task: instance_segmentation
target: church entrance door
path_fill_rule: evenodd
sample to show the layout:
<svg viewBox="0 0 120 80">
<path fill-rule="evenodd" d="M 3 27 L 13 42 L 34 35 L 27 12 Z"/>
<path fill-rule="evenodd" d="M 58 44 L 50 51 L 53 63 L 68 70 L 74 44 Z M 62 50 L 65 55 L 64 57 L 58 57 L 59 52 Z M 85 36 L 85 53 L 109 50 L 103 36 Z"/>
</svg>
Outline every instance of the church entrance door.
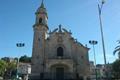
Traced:
<svg viewBox="0 0 120 80">
<path fill-rule="evenodd" d="M 56 80 L 64 80 L 64 68 L 60 67 L 56 68 Z"/>
</svg>

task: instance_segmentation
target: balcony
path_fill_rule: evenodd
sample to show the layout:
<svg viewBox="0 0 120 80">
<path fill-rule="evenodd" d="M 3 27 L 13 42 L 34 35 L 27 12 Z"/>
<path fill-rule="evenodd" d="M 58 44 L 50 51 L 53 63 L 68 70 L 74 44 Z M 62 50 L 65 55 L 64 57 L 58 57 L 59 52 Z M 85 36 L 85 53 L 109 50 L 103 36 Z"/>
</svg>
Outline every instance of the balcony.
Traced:
<svg viewBox="0 0 120 80">
<path fill-rule="evenodd" d="M 73 65 L 73 61 L 72 58 L 68 57 L 51 57 L 53 58 L 48 58 L 47 61 L 47 65 L 62 64 L 65 64 L 71 66 Z"/>
<path fill-rule="evenodd" d="M 73 59 L 69 56 L 52 56 L 47 59 Z"/>
</svg>

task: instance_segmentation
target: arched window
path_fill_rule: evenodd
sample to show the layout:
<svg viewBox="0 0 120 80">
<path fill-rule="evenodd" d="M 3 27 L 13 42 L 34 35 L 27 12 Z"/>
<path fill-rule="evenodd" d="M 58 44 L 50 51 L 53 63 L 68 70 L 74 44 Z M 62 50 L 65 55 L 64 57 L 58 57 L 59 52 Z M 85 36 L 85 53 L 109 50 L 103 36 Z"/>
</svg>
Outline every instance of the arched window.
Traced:
<svg viewBox="0 0 120 80">
<path fill-rule="evenodd" d="M 42 23 L 42 18 L 40 18 L 39 21 L 39 23 Z"/>
<path fill-rule="evenodd" d="M 58 56 L 62 57 L 63 55 L 63 48 L 62 47 L 58 47 L 57 50 L 57 56 Z"/>
</svg>

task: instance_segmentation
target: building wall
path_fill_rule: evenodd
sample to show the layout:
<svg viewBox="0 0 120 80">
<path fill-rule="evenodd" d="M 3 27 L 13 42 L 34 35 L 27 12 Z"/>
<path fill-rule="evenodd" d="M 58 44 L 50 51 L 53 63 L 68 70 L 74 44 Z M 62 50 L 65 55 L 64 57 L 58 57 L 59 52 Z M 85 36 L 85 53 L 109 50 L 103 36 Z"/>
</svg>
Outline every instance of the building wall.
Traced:
<svg viewBox="0 0 120 80">
<path fill-rule="evenodd" d="M 81 76 L 89 76 L 89 67 L 88 52 L 89 49 L 81 44 L 74 40 L 70 34 L 65 32 L 59 33 L 60 32 L 55 32 L 51 34 L 50 34 L 48 38 L 45 41 L 45 50 L 44 57 L 40 58 L 43 59 L 45 59 L 40 61 L 45 61 L 44 64 L 45 62 L 44 72 L 48 73 L 51 72 L 52 67 L 54 67 L 58 65 L 59 66 L 63 66 L 68 67 L 65 69 L 68 69 L 67 72 L 74 73 L 78 73 L 80 77 Z M 42 65 L 39 63 L 38 64 L 37 62 L 36 67 L 32 67 L 34 68 L 34 70 L 38 71 L 38 73 L 36 72 L 39 76 L 43 71 Z M 57 56 L 57 49 L 58 47 L 62 47 L 63 49 L 64 56 L 61 58 Z M 39 59 L 40 57 L 38 56 L 40 55 L 41 56 L 44 54 L 40 54 L 40 52 L 38 52 L 39 54 L 39 55 L 33 55 L 35 56 L 33 57 L 36 57 L 36 61 L 39 62 L 40 59 Z M 40 68 L 41 70 L 38 69 Z M 36 63 L 35 61 L 34 63 Z"/>
<path fill-rule="evenodd" d="M 76 72 L 79 73 L 80 76 L 86 75 L 87 77 L 89 74 L 89 64 L 88 55 L 88 51 L 89 49 L 85 47 L 81 44 L 79 44 L 74 40 L 70 39 L 72 38 L 70 34 L 68 33 L 62 32 L 64 33 L 54 32 L 56 33 L 52 33 L 49 38 L 46 42 L 46 46 L 45 50 L 46 60 L 48 59 L 49 63 L 50 66 L 52 64 L 55 65 L 55 63 L 58 64 L 60 63 L 58 62 L 62 62 L 66 65 L 71 66 L 73 66 L 69 69 L 72 70 L 72 72 Z M 59 47 L 63 47 L 64 51 L 64 57 L 63 55 L 64 61 L 63 59 L 60 61 L 60 59 L 58 59 L 57 54 L 57 48 Z M 59 38 L 62 38 L 61 42 L 60 40 L 59 42 Z M 51 63 L 50 62 L 51 59 Z M 47 68 L 46 70 L 48 70 Z M 70 61 L 67 61 L 68 60 Z"/>
<path fill-rule="evenodd" d="M 18 69 L 18 73 L 20 74 L 27 75 L 25 74 L 30 74 L 31 72 L 31 65 L 28 63 L 19 63 Z"/>
</svg>

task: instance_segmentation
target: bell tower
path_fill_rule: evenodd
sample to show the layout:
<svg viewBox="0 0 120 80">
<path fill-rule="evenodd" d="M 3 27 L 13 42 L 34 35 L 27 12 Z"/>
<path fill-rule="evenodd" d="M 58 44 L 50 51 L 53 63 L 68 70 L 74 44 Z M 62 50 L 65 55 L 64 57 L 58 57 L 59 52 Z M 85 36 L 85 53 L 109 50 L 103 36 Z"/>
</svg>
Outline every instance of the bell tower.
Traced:
<svg viewBox="0 0 120 80">
<path fill-rule="evenodd" d="M 40 77 L 40 74 L 43 72 L 44 66 L 43 66 L 45 58 L 45 41 L 48 29 L 48 23 L 47 25 L 48 18 L 47 11 L 44 5 L 43 0 L 42 1 L 40 7 L 38 8 L 35 14 L 36 16 L 36 20 L 34 25 L 33 26 L 34 33 L 33 42 L 32 57 L 32 63 L 31 68 L 32 66 L 31 73 L 31 77 L 35 77 L 35 75 L 37 79 L 37 76 Z"/>
<path fill-rule="evenodd" d="M 44 28 L 45 26 L 48 30 L 48 23 L 47 25 L 48 18 L 47 11 L 44 5 L 43 0 L 42 0 L 41 5 L 37 10 L 35 14 L 36 14 L 36 20 L 35 24 L 39 24 L 44 25 Z"/>
</svg>

